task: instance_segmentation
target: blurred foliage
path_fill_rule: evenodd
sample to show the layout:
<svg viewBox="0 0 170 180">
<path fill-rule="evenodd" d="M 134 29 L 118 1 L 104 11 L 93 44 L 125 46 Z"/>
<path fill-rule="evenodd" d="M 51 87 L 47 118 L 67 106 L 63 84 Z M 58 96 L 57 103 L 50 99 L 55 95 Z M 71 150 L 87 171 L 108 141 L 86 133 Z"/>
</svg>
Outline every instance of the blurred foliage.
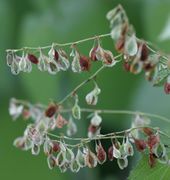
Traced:
<svg viewBox="0 0 170 180">
<path fill-rule="evenodd" d="M 12 122 L 8 114 L 8 102 L 11 97 L 26 99 L 34 103 L 39 102 L 48 103 L 50 99 L 60 100 L 67 93 L 76 85 L 94 71 L 81 75 L 77 75 L 70 72 L 63 73 L 53 76 L 35 70 L 30 74 L 21 74 L 15 78 L 11 73 L 9 69 L 6 65 L 5 54 L 5 49 L 26 46 L 41 46 L 55 42 L 66 42 L 73 41 L 95 35 L 109 32 L 109 25 L 105 17 L 107 11 L 114 7 L 119 3 L 123 5 L 130 19 L 136 30 L 138 36 L 156 43 L 162 50 L 169 51 L 170 42 L 160 43 L 157 38 L 165 23 L 168 17 L 170 1 L 162 0 L 128 0 L 124 1 L 119 0 L 115 1 L 111 0 L 51 0 L 29 0 L 25 1 L 21 0 L 0 0 L 0 20 L 1 24 L 0 33 L 0 52 L 1 56 L 0 67 L 1 67 L 0 74 L 0 120 L 1 124 L 0 135 L 0 157 L 1 161 L 0 166 L 0 179 L 28 180 L 33 179 L 39 179 L 43 180 L 48 179 L 78 179 L 101 180 L 126 179 L 129 173 L 130 167 L 123 171 L 119 170 L 115 162 L 109 162 L 104 165 L 92 170 L 86 169 L 82 170 L 77 174 L 68 173 L 62 174 L 57 170 L 50 171 L 47 166 L 46 159 L 43 154 L 37 157 L 33 157 L 30 153 L 22 152 L 14 148 L 12 144 L 15 137 L 22 135 L 24 129 L 27 125 L 19 119 L 16 123 Z M 164 94 L 162 89 L 158 88 L 152 88 L 150 84 L 145 81 L 142 75 L 136 77 L 123 71 L 120 64 L 115 68 L 106 70 L 99 75 L 98 80 L 99 85 L 102 90 L 98 107 L 101 108 L 124 109 L 130 109 L 163 114 L 170 117 L 169 104 L 168 97 Z M 109 132 L 114 131 L 128 127 L 130 123 L 130 118 L 123 116 L 104 116 L 103 132 Z M 88 54 L 93 42 L 88 42 L 79 47 L 84 54 Z M 103 46 L 107 49 L 114 51 L 112 40 L 108 38 L 103 41 Z M 84 133 L 89 122 L 83 120 L 78 124 Z M 83 97 L 90 90 L 90 86 L 84 88 L 80 93 Z M 135 159 L 132 160 L 131 165 L 134 165 Z"/>
</svg>

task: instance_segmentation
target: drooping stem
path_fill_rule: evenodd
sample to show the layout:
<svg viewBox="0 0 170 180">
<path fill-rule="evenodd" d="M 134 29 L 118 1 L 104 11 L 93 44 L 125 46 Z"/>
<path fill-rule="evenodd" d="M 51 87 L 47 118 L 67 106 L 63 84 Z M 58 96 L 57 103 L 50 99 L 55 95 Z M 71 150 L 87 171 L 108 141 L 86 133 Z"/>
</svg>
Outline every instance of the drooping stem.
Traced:
<svg viewBox="0 0 170 180">
<path fill-rule="evenodd" d="M 44 46 L 40 48 L 41 47 L 25 47 L 18 49 L 9 49 L 5 50 L 8 52 L 9 51 L 17 52 L 19 51 L 30 50 L 36 50 L 43 49 L 41 50 L 51 48 L 53 44 L 53 47 L 58 46 L 62 47 L 66 46 L 70 46 L 74 44 L 78 44 L 88 41 L 93 40 L 97 38 L 102 38 L 111 36 L 110 35 L 110 33 L 108 33 L 106 34 L 97 35 L 92 37 L 91 37 L 76 41 L 67 43 L 52 43 L 52 45 L 50 45 Z"/>
</svg>

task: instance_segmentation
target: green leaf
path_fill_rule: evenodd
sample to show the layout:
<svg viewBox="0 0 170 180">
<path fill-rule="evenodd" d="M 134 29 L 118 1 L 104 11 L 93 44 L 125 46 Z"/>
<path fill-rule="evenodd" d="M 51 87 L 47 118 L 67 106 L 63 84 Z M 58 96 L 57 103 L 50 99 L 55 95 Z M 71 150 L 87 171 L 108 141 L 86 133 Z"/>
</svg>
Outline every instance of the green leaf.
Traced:
<svg viewBox="0 0 170 180">
<path fill-rule="evenodd" d="M 147 156 L 143 156 L 143 157 L 139 162 L 137 166 L 132 170 L 129 177 L 127 178 L 130 180 L 156 180 L 158 179 L 165 180 L 169 179 L 170 175 L 170 166 L 166 164 L 162 164 L 158 162 L 156 163 L 155 167 L 151 168 L 150 167 L 148 163 L 148 158 Z"/>
</svg>

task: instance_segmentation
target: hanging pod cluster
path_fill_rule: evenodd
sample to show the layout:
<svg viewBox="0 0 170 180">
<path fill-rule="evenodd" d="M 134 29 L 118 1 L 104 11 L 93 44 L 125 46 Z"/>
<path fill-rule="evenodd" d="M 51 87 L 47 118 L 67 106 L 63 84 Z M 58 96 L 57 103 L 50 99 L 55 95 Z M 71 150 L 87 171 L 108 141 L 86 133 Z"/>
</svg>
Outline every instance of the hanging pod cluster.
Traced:
<svg viewBox="0 0 170 180">
<path fill-rule="evenodd" d="M 170 70 L 169 66 L 170 60 L 162 56 L 157 52 L 151 49 L 145 41 L 137 38 L 134 29 L 131 24 L 130 24 L 127 16 L 125 11 L 124 10 L 120 4 L 119 6 L 118 6 L 114 9 L 108 12 L 107 17 L 110 23 L 111 33 L 111 38 L 114 40 L 115 44 L 115 48 L 116 50 L 124 55 L 124 66 L 125 70 L 134 74 L 138 74 L 142 72 L 143 71 L 145 72 L 145 76 L 147 80 L 151 81 L 154 86 L 159 86 L 163 84 L 164 84 L 164 89 L 166 94 L 170 94 L 170 83 L 169 78 L 170 74 Z"/>
</svg>

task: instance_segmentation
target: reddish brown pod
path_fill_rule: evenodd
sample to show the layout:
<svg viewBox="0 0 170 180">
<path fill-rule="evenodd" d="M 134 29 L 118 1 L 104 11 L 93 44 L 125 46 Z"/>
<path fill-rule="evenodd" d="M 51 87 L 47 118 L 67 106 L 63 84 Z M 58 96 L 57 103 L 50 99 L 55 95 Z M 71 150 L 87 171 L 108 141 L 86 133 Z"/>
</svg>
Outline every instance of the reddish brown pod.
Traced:
<svg viewBox="0 0 170 180">
<path fill-rule="evenodd" d="M 170 83 L 166 82 L 164 85 L 164 90 L 166 94 L 170 94 Z"/>
<path fill-rule="evenodd" d="M 45 116 L 50 118 L 54 116 L 58 108 L 58 106 L 54 104 L 50 104 L 46 110 L 45 112 Z"/>
<path fill-rule="evenodd" d="M 80 62 L 81 70 L 84 71 L 89 71 L 91 66 L 91 63 L 89 58 L 83 55 L 80 55 Z"/>
<path fill-rule="evenodd" d="M 141 46 L 142 46 L 141 49 L 141 53 L 140 60 L 142 61 L 146 61 L 147 60 L 149 55 L 149 51 L 147 46 L 144 42 Z"/>
<path fill-rule="evenodd" d="M 32 54 L 28 54 L 27 57 L 30 62 L 34 64 L 38 64 L 39 62 L 38 58 L 34 55 Z"/>
<path fill-rule="evenodd" d="M 94 46 L 90 51 L 89 56 L 92 61 L 97 61 L 98 60 L 96 54 L 98 49 L 98 45 Z"/>
</svg>

